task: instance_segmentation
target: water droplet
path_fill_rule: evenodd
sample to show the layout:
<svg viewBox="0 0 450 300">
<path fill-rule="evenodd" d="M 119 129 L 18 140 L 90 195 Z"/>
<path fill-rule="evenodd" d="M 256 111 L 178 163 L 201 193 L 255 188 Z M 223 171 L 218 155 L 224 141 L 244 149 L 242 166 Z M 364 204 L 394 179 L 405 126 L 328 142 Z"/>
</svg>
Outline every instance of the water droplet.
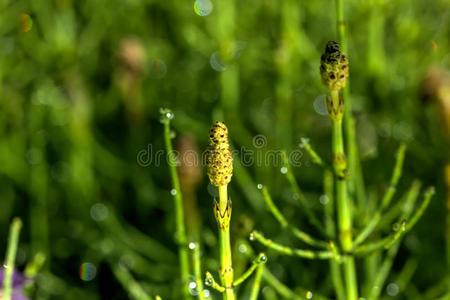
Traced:
<svg viewBox="0 0 450 300">
<path fill-rule="evenodd" d="M 216 187 L 209 183 L 207 187 L 208 194 L 214 198 L 218 198 L 219 196 L 218 190 L 217 187 Z"/>
<path fill-rule="evenodd" d="M 209 298 L 211 295 L 210 291 L 206 289 L 204 289 L 203 292 L 203 294 L 205 298 Z"/>
<path fill-rule="evenodd" d="M 176 132 L 172 130 L 170 132 L 170 138 L 173 139 L 176 137 Z"/>
<path fill-rule="evenodd" d="M 327 195 L 321 195 L 319 199 L 319 201 L 322 205 L 326 205 L 329 201 L 329 199 Z"/>
<path fill-rule="evenodd" d="M 109 209 L 104 204 L 100 203 L 95 203 L 90 209 L 90 215 L 93 220 L 98 222 L 103 221 L 108 217 L 109 213 Z"/>
<path fill-rule="evenodd" d="M 96 275 L 97 270 L 94 264 L 89 262 L 85 262 L 80 265 L 80 279 L 82 279 L 84 281 L 90 281 L 94 279 Z"/>
<path fill-rule="evenodd" d="M 191 242 L 188 244 L 188 248 L 191 250 L 194 250 L 196 247 L 196 243 L 195 242 Z"/>
<path fill-rule="evenodd" d="M 173 196 L 177 195 L 177 190 L 175 189 L 171 189 L 170 194 Z"/>
<path fill-rule="evenodd" d="M 261 262 L 267 262 L 267 256 L 265 254 L 262 254 L 262 256 L 261 254 L 259 258 Z"/>
<path fill-rule="evenodd" d="M 301 138 L 301 143 L 300 141 L 299 147 L 302 148 L 306 147 L 309 143 L 309 139 L 307 138 Z"/>
<path fill-rule="evenodd" d="M 167 123 L 168 123 L 174 118 L 174 114 L 170 109 L 166 108 L 160 108 L 160 122 L 164 124 Z"/>
<path fill-rule="evenodd" d="M 206 276 L 205 281 L 205 285 L 208 286 L 212 286 L 214 281 L 214 279 L 213 279 L 211 274 L 207 273 Z"/>
<path fill-rule="evenodd" d="M 246 253 L 247 251 L 248 250 L 246 245 L 242 243 L 241 243 L 238 248 L 239 252 L 242 253 Z"/>
<path fill-rule="evenodd" d="M 195 281 L 190 281 L 188 284 L 188 289 L 190 294 L 194 296 L 198 296 L 197 285 Z"/>
<path fill-rule="evenodd" d="M 211 1 L 209 0 L 196 0 L 194 3 L 194 11 L 197 15 L 202 16 L 207 16 L 211 13 L 213 9 L 213 5 Z"/>
<path fill-rule="evenodd" d="M 215 52 L 211 55 L 210 60 L 210 64 L 213 70 L 214 69 L 216 71 L 221 72 L 225 71 L 227 67 L 226 65 L 220 57 L 218 52 Z"/>
<path fill-rule="evenodd" d="M 257 188 L 261 190 L 263 187 L 263 185 L 262 184 L 259 184 L 258 183 Z"/>
<path fill-rule="evenodd" d="M 165 117 L 170 120 L 172 120 L 174 116 L 173 112 L 169 111 L 165 113 Z"/>
<path fill-rule="evenodd" d="M 395 283 L 389 283 L 386 288 L 386 291 L 388 295 L 393 297 L 398 295 L 399 291 L 399 286 Z"/>
<path fill-rule="evenodd" d="M 254 233 L 250 233 L 249 238 L 250 241 L 254 241 L 255 240 L 255 236 Z"/>
<path fill-rule="evenodd" d="M 313 293 L 311 291 L 307 291 L 306 293 L 306 297 L 305 295 L 306 299 L 312 299 L 313 297 Z"/>
<path fill-rule="evenodd" d="M 319 114 L 324 116 L 328 114 L 326 102 L 326 95 L 321 95 L 317 97 L 316 98 L 313 103 L 313 105 L 315 112 Z"/>
<path fill-rule="evenodd" d="M 392 225 L 392 229 L 395 231 L 398 231 L 400 229 L 401 225 L 401 224 L 397 222 Z"/>
<path fill-rule="evenodd" d="M 280 170 L 281 173 L 283 174 L 287 174 L 288 170 L 287 167 L 282 167 Z"/>
</svg>

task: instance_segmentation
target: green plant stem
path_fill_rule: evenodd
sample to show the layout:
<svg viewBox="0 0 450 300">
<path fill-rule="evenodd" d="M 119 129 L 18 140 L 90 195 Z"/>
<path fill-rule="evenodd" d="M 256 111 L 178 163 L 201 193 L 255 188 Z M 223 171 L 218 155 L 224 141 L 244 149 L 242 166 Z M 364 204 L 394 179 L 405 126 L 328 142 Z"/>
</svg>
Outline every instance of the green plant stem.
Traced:
<svg viewBox="0 0 450 300">
<path fill-rule="evenodd" d="M 331 237 L 335 238 L 335 228 L 333 220 L 334 210 L 334 202 L 333 187 L 334 183 L 333 178 L 333 174 L 327 169 L 324 173 L 324 193 L 328 198 L 328 202 L 325 207 L 325 226 L 327 234 Z M 345 300 L 345 293 L 340 266 L 337 260 L 330 260 L 330 268 L 332 280 L 335 289 L 337 300 Z"/>
<path fill-rule="evenodd" d="M 431 199 L 435 192 L 434 187 L 429 187 L 425 192 L 423 201 L 417 209 L 413 214 L 408 222 L 404 221 L 399 221 L 401 222 L 400 229 L 394 232 L 390 235 L 378 241 L 367 244 L 362 245 L 355 249 L 355 254 L 360 255 L 366 255 L 384 248 L 384 249 L 388 249 L 405 234 L 411 230 L 421 217 L 430 203 Z"/>
<path fill-rule="evenodd" d="M 359 233 L 355 239 L 354 244 L 358 245 L 365 241 L 365 240 L 373 231 L 379 223 L 382 217 L 383 211 L 387 209 L 392 199 L 395 194 L 399 180 L 402 174 L 402 170 L 405 154 L 406 149 L 406 145 L 402 144 L 397 151 L 395 164 L 393 170 L 389 186 L 384 195 L 382 199 L 381 206 L 371 218 L 370 220 L 360 233 Z"/>
<path fill-rule="evenodd" d="M 272 274 L 268 268 L 264 268 L 263 273 L 263 278 L 268 284 L 274 288 L 276 292 L 284 298 L 288 299 L 292 299 L 299 300 L 304 299 L 301 297 L 296 295 L 290 288 L 285 285 L 280 281 Z"/>
<path fill-rule="evenodd" d="M 334 258 L 334 253 L 330 251 L 316 251 L 300 249 L 297 249 L 289 247 L 276 243 L 271 240 L 264 237 L 261 233 L 257 231 L 253 231 L 250 235 L 252 240 L 256 240 L 265 246 L 271 249 L 283 254 L 292 256 L 296 256 L 308 259 L 329 259 Z"/>
<path fill-rule="evenodd" d="M 337 213 L 339 236 L 342 248 L 346 253 L 351 252 L 353 247 L 352 236 L 352 217 L 351 204 L 347 192 L 347 188 L 346 159 L 344 150 L 344 146 L 342 130 L 342 116 L 332 119 L 332 159 L 335 171 L 336 196 L 337 208 Z M 347 295 L 346 299 L 351 300 L 356 300 L 358 297 L 356 273 L 354 259 L 351 255 L 344 259 L 343 264 Z M 331 91 L 332 103 L 339 103 L 339 91 Z"/>
<path fill-rule="evenodd" d="M 189 279 L 189 258 L 188 249 L 186 244 L 187 240 L 184 219 L 184 213 L 183 202 L 179 179 L 176 168 L 177 163 L 175 158 L 171 139 L 170 124 L 170 120 L 164 120 L 164 135 L 165 143 L 173 188 L 175 192 L 174 199 L 175 218 L 176 226 L 176 240 L 178 247 L 182 288 L 182 294 L 184 299 L 189 299 L 190 297 L 189 291 L 187 286 Z"/>
<path fill-rule="evenodd" d="M 18 218 L 14 218 L 10 227 L 10 232 L 9 232 L 7 249 L 5 265 L 4 266 L 5 270 L 3 283 L 3 287 L 2 300 L 11 300 L 12 292 L 12 282 L 14 270 L 16 256 L 19 239 L 20 232 L 22 225 L 22 221 Z"/>
<path fill-rule="evenodd" d="M 320 233 L 325 234 L 325 231 L 323 230 L 323 226 L 319 220 L 314 214 L 306 198 L 300 188 L 290 167 L 288 158 L 287 154 L 283 151 L 282 154 L 283 164 L 287 171 L 286 176 L 289 183 L 293 192 L 298 196 L 298 200 L 304 210 L 311 225 L 313 225 Z"/>
<path fill-rule="evenodd" d="M 356 136 L 355 121 L 352 112 L 352 104 L 350 100 L 349 93 L 350 84 L 348 82 L 346 87 L 343 91 L 343 97 L 345 104 L 344 125 L 347 139 L 348 159 L 348 166 L 349 172 L 352 176 L 349 182 L 350 192 L 355 191 L 358 202 L 360 208 L 364 208 L 365 190 L 361 167 L 359 157 L 359 153 L 357 145 Z M 343 52 L 348 54 L 347 37 L 347 26 L 344 13 L 344 0 L 336 0 L 336 25 L 339 42 Z"/>
<path fill-rule="evenodd" d="M 273 201 L 268 189 L 264 186 L 262 189 L 262 194 L 266 204 L 273 216 L 278 221 L 282 228 L 286 228 L 291 231 L 291 232 L 295 237 L 312 246 L 326 249 L 329 245 L 324 241 L 318 240 L 314 238 L 309 234 L 303 231 L 302 231 L 290 224 L 288 222 L 284 216 L 280 211 Z"/>
<path fill-rule="evenodd" d="M 223 300 L 234 300 L 235 298 L 233 286 L 233 276 L 232 259 L 232 255 L 230 237 L 230 224 L 226 224 L 223 228 L 219 225 L 219 233 L 220 255 L 220 270 L 221 284 L 225 287 L 225 291 L 223 294 Z M 225 211 L 221 209 L 227 205 L 228 205 L 227 186 L 219 186 L 219 203 L 220 211 Z"/>
<path fill-rule="evenodd" d="M 379 298 L 382 288 L 391 269 L 395 258 L 398 252 L 400 243 L 398 243 L 388 250 L 383 262 L 378 270 L 377 270 L 375 278 L 373 282 L 371 282 L 371 288 L 369 292 L 369 299 L 373 300 L 377 300 Z M 401 218 L 407 218 L 411 215 L 415 202 L 419 195 L 420 189 L 420 183 L 416 181 L 411 185 L 408 191 L 404 205 L 403 214 L 402 212 Z"/>
<path fill-rule="evenodd" d="M 198 296 L 198 299 L 203 300 L 205 299 L 203 285 L 203 281 L 201 275 L 201 267 L 200 248 L 200 244 L 198 243 L 194 243 L 193 252 L 193 259 L 194 273 L 196 284 Z"/>
<path fill-rule="evenodd" d="M 223 293 L 225 292 L 225 288 L 218 283 L 217 282 L 214 278 L 212 274 L 210 272 L 206 272 L 205 279 L 205 284 L 210 287 L 221 293 Z"/>
<path fill-rule="evenodd" d="M 128 270 L 124 267 L 117 264 L 112 264 L 112 270 L 116 277 L 119 281 L 121 285 L 125 288 L 132 298 L 136 300 L 151 300 L 152 298 L 145 292 L 143 288 L 132 276 Z"/>
<path fill-rule="evenodd" d="M 301 142 L 299 146 L 300 148 L 305 150 L 311 158 L 311 162 L 323 168 L 327 169 L 331 169 L 331 168 L 328 163 L 324 161 L 311 145 L 308 138 L 301 138 Z"/>
<path fill-rule="evenodd" d="M 249 277 L 250 277 L 253 272 L 261 265 L 265 264 L 267 260 L 267 256 L 263 253 L 260 253 L 252 262 L 252 264 L 249 269 L 242 274 L 238 279 L 236 279 L 233 285 L 235 287 L 239 286 L 241 284 Z"/>
<path fill-rule="evenodd" d="M 254 280 L 252 286 L 250 295 L 249 299 L 252 300 L 256 300 L 258 299 L 259 291 L 260 291 L 262 275 L 264 271 L 265 266 L 262 264 L 257 267 L 257 268 Z"/>
</svg>

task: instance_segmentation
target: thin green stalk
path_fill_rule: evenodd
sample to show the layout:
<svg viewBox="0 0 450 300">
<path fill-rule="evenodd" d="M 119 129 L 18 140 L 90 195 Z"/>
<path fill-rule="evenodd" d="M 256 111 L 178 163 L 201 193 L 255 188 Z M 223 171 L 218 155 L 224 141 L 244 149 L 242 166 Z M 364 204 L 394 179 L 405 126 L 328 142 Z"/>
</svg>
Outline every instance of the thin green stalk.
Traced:
<svg viewBox="0 0 450 300">
<path fill-rule="evenodd" d="M 319 220 L 314 214 L 306 198 L 300 188 L 290 167 L 288 158 L 285 152 L 282 152 L 283 164 L 286 171 L 286 176 L 291 188 L 296 195 L 299 202 L 302 206 L 302 208 L 305 212 L 310 223 L 312 225 L 320 232 L 325 235 L 325 231 L 323 230 L 323 226 Z"/>
<path fill-rule="evenodd" d="M 274 217 L 280 224 L 282 228 L 286 228 L 291 231 L 294 236 L 306 243 L 312 246 L 320 248 L 327 248 L 328 244 L 324 241 L 318 240 L 314 238 L 309 234 L 303 231 L 302 231 L 290 224 L 288 222 L 273 201 L 271 196 L 268 190 L 265 186 L 262 189 L 262 194 L 266 204 L 270 211 Z"/>
<path fill-rule="evenodd" d="M 251 266 L 237 279 L 235 281 L 233 285 L 235 287 L 236 287 L 243 283 L 246 279 L 250 277 L 253 272 L 260 266 L 266 263 L 267 261 L 267 257 L 264 253 L 260 253 L 253 261 Z"/>
<path fill-rule="evenodd" d="M 354 253 L 358 255 L 366 255 L 384 248 L 384 249 L 388 249 L 405 234 L 412 229 L 421 217 L 425 211 L 428 206 L 435 191 L 433 187 L 429 187 L 424 194 L 424 198 L 421 204 L 413 214 L 408 222 L 404 221 L 401 221 L 400 229 L 394 232 L 390 235 L 378 241 L 363 245 L 356 248 Z"/>
<path fill-rule="evenodd" d="M 321 157 L 315 150 L 311 145 L 308 138 L 301 138 L 301 142 L 299 146 L 300 148 L 305 150 L 307 152 L 311 159 L 311 162 L 319 166 L 327 169 L 331 169 L 330 167 Z"/>
<path fill-rule="evenodd" d="M 178 245 L 182 290 L 183 299 L 189 299 L 190 297 L 188 286 L 189 276 L 190 272 L 189 267 L 189 258 L 186 233 L 184 219 L 184 212 L 182 195 L 177 171 L 176 167 L 177 163 L 174 153 L 171 137 L 170 121 L 173 117 L 172 111 L 162 110 L 162 121 L 164 125 L 164 136 L 170 173 L 173 186 L 175 216 L 176 228 L 176 241 Z"/>
<path fill-rule="evenodd" d="M 132 276 L 128 270 L 124 267 L 118 264 L 112 264 L 112 270 L 116 277 L 119 281 L 121 285 L 125 288 L 132 298 L 136 300 L 152 300 L 152 298 L 147 294 L 143 288 Z"/>
<path fill-rule="evenodd" d="M 196 283 L 196 287 L 198 295 L 198 299 L 203 300 L 205 299 L 203 286 L 203 282 L 201 272 L 201 267 L 200 248 L 200 244 L 198 243 L 193 243 L 192 248 L 190 245 L 190 247 L 193 251 L 193 258 L 194 274 Z"/>
<path fill-rule="evenodd" d="M 339 234 L 339 238 L 344 252 L 351 252 L 353 247 L 352 234 L 352 217 L 351 204 L 347 192 L 347 169 L 342 130 L 342 115 L 337 114 L 335 118 L 332 118 L 332 159 L 335 171 L 337 213 Z M 344 273 L 346 284 L 347 300 L 355 300 L 358 298 L 357 281 L 354 259 L 351 255 L 344 259 L 343 263 Z M 341 103 L 339 97 L 339 91 L 333 90 L 331 92 L 331 101 L 335 104 Z"/>
<path fill-rule="evenodd" d="M 355 120 L 352 114 L 352 104 L 349 96 L 350 84 L 347 82 L 347 87 L 343 89 L 343 98 L 345 102 L 344 126 L 347 139 L 348 159 L 348 167 L 349 171 L 352 176 L 349 181 L 349 187 L 351 193 L 355 192 L 360 208 L 364 208 L 365 193 L 365 189 L 359 156 L 356 138 Z M 347 38 L 347 25 L 344 13 L 344 0 L 336 0 L 336 24 L 339 42 L 344 53 L 348 53 Z"/>
<path fill-rule="evenodd" d="M 256 300 L 258 299 L 259 291 L 260 291 L 262 275 L 264 271 L 265 266 L 263 265 L 259 265 L 257 268 L 257 269 L 253 283 L 251 290 L 251 293 L 249 299 L 252 300 Z"/>
<path fill-rule="evenodd" d="M 324 190 L 325 194 L 328 198 L 328 203 L 325 204 L 325 227 L 328 235 L 334 238 L 336 233 L 334 224 L 333 220 L 334 210 L 334 205 L 335 203 L 333 193 L 333 184 L 334 186 L 333 176 L 331 172 L 327 170 L 324 173 Z M 332 280 L 335 289 L 337 300 L 345 300 L 345 293 L 340 266 L 337 260 L 330 260 L 330 268 Z"/>
<path fill-rule="evenodd" d="M 19 240 L 19 236 L 22 225 L 22 221 L 18 218 L 14 218 L 10 227 L 10 230 L 8 238 L 8 243 L 6 257 L 5 265 L 4 266 L 5 270 L 3 284 L 3 289 L 2 300 L 11 300 L 12 292 L 12 281 L 14 270 L 16 256 Z"/>
<path fill-rule="evenodd" d="M 330 259 L 335 257 L 334 253 L 330 251 L 316 251 L 301 249 L 297 249 L 286 246 L 276 243 L 271 240 L 264 237 L 261 233 L 257 231 L 253 231 L 250 235 L 250 240 L 256 240 L 263 245 L 271 249 L 283 254 L 292 256 L 296 256 L 308 259 Z"/>
<path fill-rule="evenodd" d="M 398 252 L 400 243 L 398 243 L 388 250 L 387 254 L 380 268 L 376 271 L 376 276 L 373 282 L 371 282 L 371 287 L 368 299 L 372 300 L 376 300 L 379 298 L 382 288 L 391 269 L 395 258 Z M 415 181 L 408 190 L 405 202 L 403 206 L 404 208 L 402 213 L 401 218 L 407 218 L 411 215 L 415 202 L 419 195 L 420 189 L 420 182 Z"/>
<path fill-rule="evenodd" d="M 220 255 L 220 270 L 221 284 L 225 287 L 225 291 L 223 294 L 223 300 L 234 300 L 235 298 L 233 286 L 233 276 L 232 259 L 232 255 L 230 237 L 230 233 L 229 218 L 227 226 L 219 226 L 219 233 Z M 225 207 L 230 204 L 228 204 L 227 185 L 219 186 L 219 207 Z M 220 209 L 220 211 L 226 211 L 221 209 Z"/>
<path fill-rule="evenodd" d="M 218 283 L 217 282 L 214 277 L 210 272 L 206 272 L 205 279 L 205 284 L 210 287 L 221 293 L 223 293 L 225 292 L 225 288 Z"/>
<path fill-rule="evenodd" d="M 301 297 L 296 295 L 290 288 L 285 285 L 280 281 L 272 274 L 268 268 L 264 268 L 263 273 L 263 279 L 271 286 L 276 290 L 276 292 L 284 298 L 288 299 L 292 299 L 299 300 L 304 299 Z"/>
<path fill-rule="evenodd" d="M 367 225 L 363 229 L 357 236 L 353 244 L 358 245 L 365 241 L 370 235 L 379 223 L 382 217 L 383 211 L 387 209 L 395 193 L 400 177 L 401 179 L 402 171 L 406 148 L 406 144 L 402 144 L 397 151 L 395 163 L 391 177 L 390 184 L 384 195 L 382 199 L 381 206 L 371 218 Z"/>
</svg>

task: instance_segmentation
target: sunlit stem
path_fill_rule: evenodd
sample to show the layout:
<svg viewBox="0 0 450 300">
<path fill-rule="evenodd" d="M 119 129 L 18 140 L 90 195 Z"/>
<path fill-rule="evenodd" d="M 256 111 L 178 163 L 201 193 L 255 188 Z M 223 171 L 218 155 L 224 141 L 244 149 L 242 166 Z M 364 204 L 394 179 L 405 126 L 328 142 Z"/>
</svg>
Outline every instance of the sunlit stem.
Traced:
<svg viewBox="0 0 450 300">
<path fill-rule="evenodd" d="M 227 220 L 228 224 L 219 224 L 219 233 L 220 255 L 220 274 L 222 286 L 226 287 L 225 288 L 225 292 L 223 294 L 223 300 L 234 300 L 235 298 L 233 287 L 233 278 L 232 257 L 230 237 L 230 228 L 229 219 Z M 217 187 L 219 190 L 219 207 L 220 213 L 225 212 L 228 204 L 227 185 Z"/>
<path fill-rule="evenodd" d="M 20 231 L 22 226 L 22 221 L 18 218 L 14 218 L 14 219 L 11 225 L 8 240 L 7 251 L 6 255 L 5 270 L 3 284 L 3 294 L 1 299 L 6 300 L 11 300 L 12 292 L 12 282 L 15 262 L 19 238 Z"/>
<path fill-rule="evenodd" d="M 184 211 L 183 202 L 179 179 L 176 167 L 177 163 L 174 154 L 170 129 L 170 121 L 166 118 L 163 122 L 164 126 L 164 135 L 165 143 L 169 165 L 170 173 L 174 191 L 175 191 L 174 198 L 175 221 L 176 225 L 176 242 L 178 243 L 178 247 L 180 266 L 180 270 L 182 285 L 182 291 L 183 299 L 189 299 L 190 297 L 189 291 L 187 287 L 189 279 L 189 255 L 187 245 L 186 246 L 187 241 L 184 218 Z"/>
<path fill-rule="evenodd" d="M 343 252 L 351 252 L 353 247 L 352 236 L 352 216 L 351 205 L 347 190 L 347 164 L 344 149 L 344 145 L 342 129 L 342 123 L 343 111 L 337 108 L 337 113 L 331 117 L 332 125 L 332 160 L 334 168 L 336 189 L 336 203 L 338 224 L 339 238 Z M 357 282 L 354 258 L 348 255 L 343 261 L 344 275 L 346 286 L 347 300 L 356 300 L 358 296 L 357 287 Z M 332 90 L 331 93 L 331 102 L 333 107 L 338 108 L 340 104 L 339 91 Z"/>
</svg>

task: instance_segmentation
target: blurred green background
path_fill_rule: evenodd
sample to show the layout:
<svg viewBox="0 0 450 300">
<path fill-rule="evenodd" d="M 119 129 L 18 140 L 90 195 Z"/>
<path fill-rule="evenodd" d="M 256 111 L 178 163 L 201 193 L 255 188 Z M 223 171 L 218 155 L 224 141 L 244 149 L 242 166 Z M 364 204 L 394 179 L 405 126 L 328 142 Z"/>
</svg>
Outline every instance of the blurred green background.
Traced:
<svg viewBox="0 0 450 300">
<path fill-rule="evenodd" d="M 164 148 L 159 109 L 164 106 L 173 109 L 174 143 L 180 151 L 203 150 L 207 144 L 209 126 L 216 120 L 224 120 L 228 125 L 233 147 L 260 151 L 297 149 L 301 137 L 307 137 L 324 158 L 330 155 L 330 125 L 324 110 L 325 88 L 321 85 L 319 71 L 320 55 L 327 41 L 336 39 L 334 1 L 204 0 L 191 1 L 121 0 L 64 0 L 20 1 L 0 0 L 0 219 L 1 249 L 5 249 L 8 227 L 13 216 L 20 216 L 24 221 L 17 261 L 20 270 L 40 251 L 48 258 L 32 289 L 32 299 L 127 299 L 129 292 L 120 279 L 126 269 L 151 296 L 159 294 L 165 299 L 177 299 L 178 274 L 171 183 L 164 155 L 159 162 L 156 157 Z M 438 88 L 422 84 L 430 70 L 437 70 L 438 84 L 447 85 L 450 65 L 450 2 L 446 0 L 425 1 L 349 0 L 345 2 L 348 22 L 348 53 L 351 68 L 350 87 L 369 206 L 379 199 L 388 184 L 396 149 L 401 142 L 409 143 L 404 173 L 400 182 L 399 195 L 418 177 L 424 185 L 436 185 L 437 193 L 424 217 L 405 239 L 388 282 L 395 283 L 405 264 L 409 265 L 411 275 L 396 293 L 381 292 L 386 299 L 434 299 L 442 294 L 442 282 L 448 274 L 445 240 L 447 211 L 444 166 L 450 162 L 448 138 L 445 129 L 445 111 L 431 95 Z M 253 164 L 243 167 L 237 161 L 230 191 L 233 202 L 232 238 L 236 245 L 235 262 L 236 273 L 241 273 L 250 258 L 242 250 L 251 229 L 257 228 L 285 244 L 301 246 L 282 230 L 267 210 L 256 186 L 260 183 L 269 185 L 275 200 L 293 223 L 314 234 L 277 164 Z M 184 193 L 189 237 L 201 240 L 203 269 L 217 270 L 218 251 L 212 201 L 204 168 L 182 168 L 180 172 Z M 283 257 L 269 252 L 268 268 L 283 282 L 294 290 L 308 289 L 333 298 L 327 263 Z M 318 217 L 322 219 L 322 173 L 305 153 L 294 173 Z M 255 145 L 255 136 L 264 136 L 264 146 Z M 261 297 L 272 293 L 267 286 Z"/>
</svg>

